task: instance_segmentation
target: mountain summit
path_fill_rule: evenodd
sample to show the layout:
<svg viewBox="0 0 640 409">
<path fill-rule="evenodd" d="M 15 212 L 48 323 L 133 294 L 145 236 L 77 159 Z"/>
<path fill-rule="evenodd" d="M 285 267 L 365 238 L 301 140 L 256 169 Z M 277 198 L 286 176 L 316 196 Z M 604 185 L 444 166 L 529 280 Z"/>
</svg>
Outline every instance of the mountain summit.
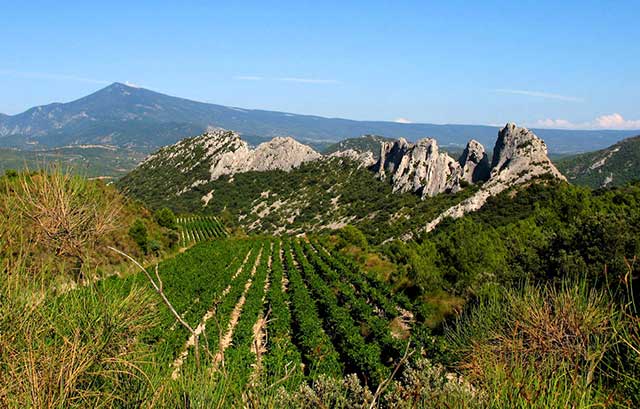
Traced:
<svg viewBox="0 0 640 409">
<path fill-rule="evenodd" d="M 261 172 L 273 170 L 288 171 L 299 166 L 303 163 L 321 158 L 321 155 L 310 147 L 302 144 L 289 137 L 276 137 L 259 145 L 254 149 L 250 148 L 247 142 L 241 139 L 239 133 L 218 128 L 208 130 L 201 135 L 183 140 L 175 144 L 163 148 L 150 156 L 129 175 L 126 179 L 135 179 L 145 175 L 159 175 L 165 184 L 163 188 L 166 194 L 179 196 L 195 187 L 216 180 L 222 176 L 253 171 Z"/>
<path fill-rule="evenodd" d="M 467 213 L 480 209 L 486 202 L 489 197 L 497 195 L 511 187 L 524 184 L 537 177 L 545 175 L 549 177 L 562 180 L 567 180 L 554 165 L 547 156 L 548 152 L 545 142 L 527 128 L 518 127 L 513 123 L 508 123 L 499 133 L 495 145 L 489 178 L 474 195 L 443 212 L 426 226 L 427 231 L 434 229 L 441 221 L 448 217 L 457 218 Z"/>
</svg>

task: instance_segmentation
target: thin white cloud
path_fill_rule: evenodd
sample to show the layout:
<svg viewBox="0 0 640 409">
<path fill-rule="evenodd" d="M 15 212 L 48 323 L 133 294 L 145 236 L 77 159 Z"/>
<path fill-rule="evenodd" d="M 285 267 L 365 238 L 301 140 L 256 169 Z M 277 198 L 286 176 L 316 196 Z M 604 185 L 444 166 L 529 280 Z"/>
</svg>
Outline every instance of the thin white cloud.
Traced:
<svg viewBox="0 0 640 409">
<path fill-rule="evenodd" d="M 295 82 L 299 83 L 320 84 L 336 84 L 340 83 L 338 80 L 328 79 L 301 78 L 293 77 L 286 77 L 282 78 L 277 78 L 278 81 Z"/>
<path fill-rule="evenodd" d="M 78 76 L 53 73 L 34 72 L 30 72 L 10 70 L 0 70 L 0 75 L 7 76 L 22 78 L 33 79 L 40 79 L 60 81 L 70 81 L 90 83 L 99 84 L 109 84 L 109 81 L 102 80 Z"/>
<path fill-rule="evenodd" d="M 631 120 L 625 119 L 620 113 L 614 113 L 596 117 L 593 121 L 575 123 L 565 119 L 551 119 L 551 118 L 539 120 L 532 124 L 531 127 L 546 128 L 569 129 L 592 129 L 596 130 L 600 129 L 627 130 L 633 130 L 640 129 L 640 120 Z"/>
<path fill-rule="evenodd" d="M 521 95 L 548 99 L 552 99 L 570 102 L 584 102 L 584 99 L 578 97 L 561 95 L 552 93 L 525 90 L 509 89 L 495 89 L 494 92 L 509 94 L 517 95 Z"/>
<path fill-rule="evenodd" d="M 240 76 L 234 76 L 233 78 L 234 80 L 253 81 L 259 81 L 263 79 L 263 77 L 259 76 L 252 76 L 246 75 L 242 75 Z"/>
<path fill-rule="evenodd" d="M 406 118 L 400 117 L 401 118 L 397 118 L 392 122 L 404 124 L 409 124 L 413 123 L 412 121 Z"/>
</svg>

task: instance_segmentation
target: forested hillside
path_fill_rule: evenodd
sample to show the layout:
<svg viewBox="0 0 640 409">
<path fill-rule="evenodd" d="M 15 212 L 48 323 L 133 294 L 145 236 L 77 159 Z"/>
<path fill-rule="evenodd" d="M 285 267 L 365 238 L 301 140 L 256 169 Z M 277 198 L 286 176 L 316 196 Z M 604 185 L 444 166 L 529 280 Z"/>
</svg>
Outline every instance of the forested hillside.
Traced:
<svg viewBox="0 0 640 409">
<path fill-rule="evenodd" d="M 279 170 L 239 173 L 232 176 L 223 176 L 214 181 L 200 184 L 176 197 L 170 194 L 163 187 L 174 182 L 159 172 L 133 172 L 117 184 L 123 191 L 154 208 L 168 207 L 179 213 L 196 213 L 220 215 L 226 225 L 241 227 L 248 232 L 290 234 L 336 228 L 349 224 L 357 225 L 371 236 L 374 242 L 381 242 L 391 237 L 398 237 L 408 231 L 422 227 L 441 212 L 475 192 L 473 185 L 456 194 L 444 194 L 425 200 L 411 193 L 394 194 L 390 185 L 376 178 L 374 173 L 349 158 L 333 158 L 306 163 L 288 172 Z"/>
<path fill-rule="evenodd" d="M 563 158 L 557 161 L 558 167 L 567 177 L 570 182 L 579 185 L 595 188 L 610 186 L 621 186 L 629 182 L 640 180 L 640 136 L 621 141 L 605 149 L 593 152 Z"/>
</svg>

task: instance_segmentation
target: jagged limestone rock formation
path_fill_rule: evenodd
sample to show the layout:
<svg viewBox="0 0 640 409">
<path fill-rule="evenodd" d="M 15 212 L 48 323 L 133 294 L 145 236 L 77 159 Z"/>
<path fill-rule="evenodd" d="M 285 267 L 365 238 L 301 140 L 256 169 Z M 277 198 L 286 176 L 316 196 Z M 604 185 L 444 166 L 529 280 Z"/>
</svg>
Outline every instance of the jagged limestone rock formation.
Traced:
<svg viewBox="0 0 640 409">
<path fill-rule="evenodd" d="M 261 144 L 255 149 L 250 149 L 245 141 L 241 141 L 244 146 L 234 151 L 229 151 L 221 155 L 215 162 L 211 164 L 211 180 L 214 180 L 223 175 L 232 174 L 250 171 L 265 171 L 277 169 L 287 171 L 299 166 L 303 163 L 309 161 L 318 159 L 322 156 L 310 147 L 302 144 L 289 137 L 276 137 L 269 141 Z"/>
<path fill-rule="evenodd" d="M 482 144 L 475 140 L 470 140 L 459 160 L 462 170 L 461 179 L 469 183 L 476 183 L 480 181 L 484 181 L 488 179 L 490 172 L 490 166 L 488 157 Z"/>
<path fill-rule="evenodd" d="M 489 179 L 482 186 L 479 191 L 472 196 L 442 213 L 425 227 L 425 231 L 431 231 L 446 217 L 458 218 L 469 212 L 477 210 L 482 207 L 489 197 L 496 195 L 512 186 L 525 183 L 535 177 L 546 175 L 563 180 L 567 179 L 560 173 L 547 156 L 547 148 L 544 142 L 528 129 L 518 127 L 512 123 L 508 123 L 499 133 L 495 146 Z"/>
<path fill-rule="evenodd" d="M 394 192 L 413 192 L 421 194 L 423 198 L 429 196 L 433 196 L 439 193 L 459 189 L 459 180 L 462 170 L 461 165 L 447 154 L 439 152 L 437 142 L 431 138 L 422 139 L 414 144 L 407 142 L 403 137 L 393 142 L 383 142 L 381 146 L 380 157 L 374 169 L 381 180 L 390 179 Z"/>
<path fill-rule="evenodd" d="M 217 128 L 208 130 L 200 136 L 185 139 L 175 144 L 163 148 L 147 158 L 144 162 L 139 165 L 138 170 L 153 170 L 166 176 L 167 180 L 172 180 L 172 184 L 169 189 L 176 189 L 176 194 L 181 195 L 197 186 L 213 181 L 224 175 L 232 175 L 243 172 L 254 171 L 282 170 L 287 171 L 299 166 L 303 163 L 321 158 L 320 154 L 308 146 L 302 144 L 289 137 L 277 137 L 253 149 L 235 132 Z"/>
</svg>

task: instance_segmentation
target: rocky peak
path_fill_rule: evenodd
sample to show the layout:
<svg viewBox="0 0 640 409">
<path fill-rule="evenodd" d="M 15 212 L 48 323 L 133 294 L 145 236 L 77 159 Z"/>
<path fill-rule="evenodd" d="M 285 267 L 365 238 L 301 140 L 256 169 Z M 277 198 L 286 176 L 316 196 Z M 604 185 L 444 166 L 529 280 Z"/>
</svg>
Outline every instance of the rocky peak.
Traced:
<svg viewBox="0 0 640 409">
<path fill-rule="evenodd" d="M 303 163 L 309 161 L 318 159 L 322 156 L 311 148 L 296 141 L 292 138 L 288 137 L 276 137 L 269 141 L 261 144 L 254 150 L 249 149 L 244 142 L 244 148 L 228 152 L 218 157 L 216 161 L 212 162 L 210 170 L 212 181 L 223 175 L 232 174 L 250 171 L 265 171 L 277 169 L 287 171 L 299 166 Z"/>
<path fill-rule="evenodd" d="M 139 167 L 139 171 L 151 170 L 175 181 L 175 188 L 178 195 L 183 194 L 196 187 L 217 179 L 222 176 L 251 171 L 283 170 L 288 171 L 308 161 L 319 159 L 321 155 L 309 147 L 300 143 L 289 137 L 277 137 L 252 149 L 242 140 L 237 132 L 227 130 L 219 128 L 210 128 L 205 132 L 198 136 L 181 140 L 175 144 L 162 148 L 145 160 Z"/>
<path fill-rule="evenodd" d="M 290 137 L 276 137 L 269 141 L 261 144 L 252 152 L 250 169 L 258 171 L 278 169 L 287 171 L 299 166 L 303 163 L 318 159 L 322 156 L 312 148 L 297 141 Z"/>
<path fill-rule="evenodd" d="M 538 176 L 548 175 L 561 180 L 567 180 L 557 169 L 547 156 L 547 149 L 545 143 L 532 132 L 525 128 L 521 128 L 512 123 L 508 123 L 499 133 L 495 146 L 491 169 L 489 178 L 475 194 L 457 205 L 450 208 L 441 214 L 427 225 L 425 230 L 429 231 L 433 229 L 446 217 L 458 218 L 469 212 L 480 209 L 485 203 L 489 197 L 494 196 L 511 187 L 525 183 Z"/>
<path fill-rule="evenodd" d="M 517 127 L 514 123 L 508 123 L 499 133 L 495 145 L 491 167 L 492 171 L 492 176 L 498 174 L 508 165 L 513 167 L 512 161 L 523 161 L 528 162 L 536 158 L 548 160 L 546 144 L 531 131 L 526 128 Z"/>
<path fill-rule="evenodd" d="M 488 157 L 482 144 L 473 139 L 468 142 L 459 160 L 460 165 L 462 169 L 461 179 L 469 183 L 476 183 L 488 179 L 490 171 L 490 167 Z"/>
<path fill-rule="evenodd" d="M 433 196 L 439 193 L 456 189 L 461 168 L 459 163 L 445 153 L 440 153 L 436 140 L 431 138 L 422 139 L 414 144 L 407 142 L 403 137 L 393 142 L 383 142 L 381 146 L 380 157 L 374 168 L 379 178 L 383 180 L 389 177 L 393 186 L 393 192 L 415 192 L 420 193 L 422 197 Z"/>
</svg>

